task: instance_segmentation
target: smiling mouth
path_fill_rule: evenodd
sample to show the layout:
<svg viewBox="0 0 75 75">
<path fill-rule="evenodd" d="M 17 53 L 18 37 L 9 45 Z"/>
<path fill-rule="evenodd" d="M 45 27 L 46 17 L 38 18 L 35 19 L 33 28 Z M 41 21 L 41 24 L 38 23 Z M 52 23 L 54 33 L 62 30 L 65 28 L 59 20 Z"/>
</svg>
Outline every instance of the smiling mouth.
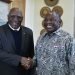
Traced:
<svg viewBox="0 0 75 75">
<path fill-rule="evenodd" d="M 47 26 L 47 28 L 52 29 L 54 27 L 50 26 Z"/>
</svg>

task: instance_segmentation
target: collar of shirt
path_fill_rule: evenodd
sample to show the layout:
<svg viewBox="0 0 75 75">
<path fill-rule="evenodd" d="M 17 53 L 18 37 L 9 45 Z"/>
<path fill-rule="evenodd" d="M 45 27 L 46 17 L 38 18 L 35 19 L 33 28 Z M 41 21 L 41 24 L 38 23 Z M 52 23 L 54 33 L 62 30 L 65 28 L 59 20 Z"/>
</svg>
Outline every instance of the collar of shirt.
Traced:
<svg viewBox="0 0 75 75">
<path fill-rule="evenodd" d="M 62 30 L 61 27 L 54 32 L 52 32 L 60 36 L 61 35 L 60 32 Z"/>
<path fill-rule="evenodd" d="M 59 36 L 61 36 L 60 31 L 62 30 L 61 27 L 60 28 L 56 30 L 56 31 L 52 33 L 53 35 L 53 33 Z M 42 36 L 46 36 L 47 32 L 45 31 Z"/>
<path fill-rule="evenodd" d="M 15 30 L 18 31 L 20 30 L 20 27 L 19 27 L 16 29 L 12 28 L 10 24 L 9 25 L 9 26 L 14 32 Z"/>
</svg>

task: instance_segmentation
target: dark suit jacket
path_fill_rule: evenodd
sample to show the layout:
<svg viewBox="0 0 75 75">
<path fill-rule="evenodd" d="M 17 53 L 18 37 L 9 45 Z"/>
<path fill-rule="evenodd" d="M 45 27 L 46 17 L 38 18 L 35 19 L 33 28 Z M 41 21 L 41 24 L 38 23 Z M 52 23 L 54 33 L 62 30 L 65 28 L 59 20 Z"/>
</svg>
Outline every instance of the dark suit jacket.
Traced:
<svg viewBox="0 0 75 75">
<path fill-rule="evenodd" d="M 21 56 L 28 57 L 29 57 L 33 58 L 34 54 L 34 48 L 33 39 L 33 35 L 32 30 L 29 29 L 29 28 L 21 26 L 22 28 L 22 38 L 21 49 L 21 53 L 20 54 L 22 55 L 17 55 L 15 52 L 16 49 L 14 40 L 9 28 L 8 29 L 8 24 L 4 24 L 6 25 L 2 25 L 0 28 L 0 75 L 31 75 L 30 72 L 31 74 L 31 70 L 28 70 L 28 71 L 24 69 L 22 69 L 24 68 L 19 65 L 21 58 Z"/>
</svg>

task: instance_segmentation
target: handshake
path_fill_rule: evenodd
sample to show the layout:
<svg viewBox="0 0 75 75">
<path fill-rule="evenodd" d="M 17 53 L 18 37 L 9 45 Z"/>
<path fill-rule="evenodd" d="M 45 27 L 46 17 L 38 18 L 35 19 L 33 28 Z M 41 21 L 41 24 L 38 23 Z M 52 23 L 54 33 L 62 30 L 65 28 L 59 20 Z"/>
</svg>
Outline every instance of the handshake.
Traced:
<svg viewBox="0 0 75 75">
<path fill-rule="evenodd" d="M 28 57 L 28 58 L 26 57 L 22 57 L 21 60 L 21 66 L 22 66 L 27 70 L 31 68 L 32 68 L 34 63 L 32 58 Z"/>
</svg>

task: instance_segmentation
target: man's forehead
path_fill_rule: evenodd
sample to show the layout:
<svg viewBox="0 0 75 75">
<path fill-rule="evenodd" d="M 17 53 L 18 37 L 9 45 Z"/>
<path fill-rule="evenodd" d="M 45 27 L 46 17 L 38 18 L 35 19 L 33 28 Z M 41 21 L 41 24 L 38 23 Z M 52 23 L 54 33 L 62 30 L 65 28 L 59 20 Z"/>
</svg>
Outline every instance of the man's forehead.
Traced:
<svg viewBox="0 0 75 75">
<path fill-rule="evenodd" d="M 22 12 L 18 9 L 11 9 L 9 13 L 9 15 L 13 15 L 22 16 Z"/>
<path fill-rule="evenodd" d="M 49 16 L 56 17 L 60 17 L 58 13 L 54 12 L 50 12 L 50 13 L 45 16 L 47 17 L 51 17 Z"/>
<path fill-rule="evenodd" d="M 46 16 L 44 20 L 53 19 L 58 20 L 62 19 L 61 18 L 58 13 L 53 12 L 51 13 L 50 13 Z"/>
</svg>

